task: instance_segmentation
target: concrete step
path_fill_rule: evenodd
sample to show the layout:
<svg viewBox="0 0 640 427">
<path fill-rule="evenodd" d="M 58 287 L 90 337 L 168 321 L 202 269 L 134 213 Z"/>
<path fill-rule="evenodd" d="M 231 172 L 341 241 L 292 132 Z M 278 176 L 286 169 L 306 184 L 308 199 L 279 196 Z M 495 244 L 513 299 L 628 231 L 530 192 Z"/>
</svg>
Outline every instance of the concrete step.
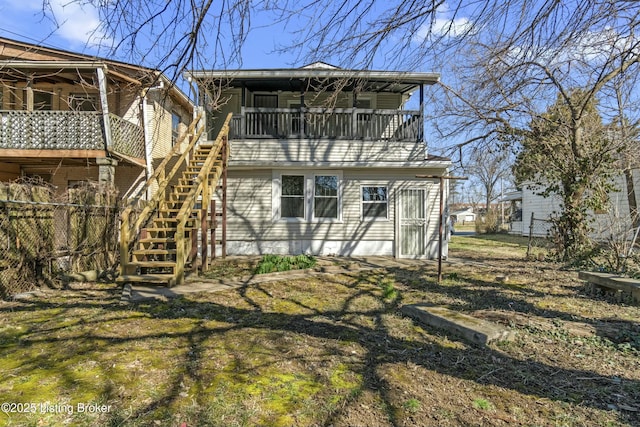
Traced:
<svg viewBox="0 0 640 427">
<path fill-rule="evenodd" d="M 513 339 L 514 332 L 505 328 L 500 325 L 439 306 L 433 306 L 426 304 L 412 304 L 401 307 L 401 312 L 406 315 L 426 325 L 452 332 L 470 342 L 478 345 L 483 346 L 493 341 L 507 341 Z"/>
</svg>

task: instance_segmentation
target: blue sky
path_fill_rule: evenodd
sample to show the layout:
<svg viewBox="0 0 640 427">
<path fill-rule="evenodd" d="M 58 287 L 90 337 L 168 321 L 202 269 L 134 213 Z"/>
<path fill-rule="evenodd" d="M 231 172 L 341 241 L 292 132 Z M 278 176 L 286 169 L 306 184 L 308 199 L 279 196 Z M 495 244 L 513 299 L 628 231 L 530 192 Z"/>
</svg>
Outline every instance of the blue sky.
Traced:
<svg viewBox="0 0 640 427">
<path fill-rule="evenodd" d="M 9 38 L 71 51 L 102 56 L 111 56 L 108 52 L 99 50 L 91 46 L 91 41 L 105 36 L 98 32 L 100 22 L 97 11 L 89 4 L 81 5 L 69 0 L 49 0 L 54 16 L 48 11 L 43 15 L 43 0 L 0 0 L 0 35 Z M 250 37 L 243 50 L 243 68 L 266 68 L 289 67 L 296 61 L 292 54 L 275 54 L 274 50 L 277 44 L 287 41 L 288 34 L 266 26 L 266 22 L 261 22 L 259 16 L 252 20 L 252 29 Z M 128 58 L 116 58 L 128 62 Z M 153 67 L 155 64 L 143 64 Z"/>
<path fill-rule="evenodd" d="M 106 50 L 98 50 L 92 47 L 92 41 L 104 39 L 105 35 L 100 33 L 100 23 L 98 13 L 89 1 L 69 0 L 45 0 L 51 8 L 43 9 L 44 0 L 0 0 L 0 35 L 19 40 L 82 53 L 91 54 L 132 62 L 130 58 L 113 54 Z M 242 68 L 277 68 L 306 65 L 291 50 L 281 54 L 273 52 L 277 46 L 291 44 L 295 37 L 285 30 L 282 25 L 272 25 L 274 16 L 252 10 L 250 23 L 251 29 L 248 39 L 243 48 Z M 454 20 L 449 19 L 451 14 L 445 4 L 439 8 L 432 30 L 437 32 L 452 24 L 457 28 L 463 28 L 470 23 L 464 17 L 458 17 Z M 155 52 L 155 57 L 152 53 L 144 65 L 155 68 L 157 64 L 152 63 L 154 58 L 167 52 Z M 378 61 L 374 68 L 385 69 L 384 61 Z M 159 0 L 150 0 L 151 8 L 163 3 Z M 136 39 L 139 45 L 145 44 L 143 34 Z M 392 51 L 395 42 L 392 38 L 386 41 Z M 332 63 L 332 58 L 317 58 L 327 62 Z M 419 71 L 434 71 L 429 68 Z M 418 37 L 425 36 L 418 31 Z"/>
</svg>

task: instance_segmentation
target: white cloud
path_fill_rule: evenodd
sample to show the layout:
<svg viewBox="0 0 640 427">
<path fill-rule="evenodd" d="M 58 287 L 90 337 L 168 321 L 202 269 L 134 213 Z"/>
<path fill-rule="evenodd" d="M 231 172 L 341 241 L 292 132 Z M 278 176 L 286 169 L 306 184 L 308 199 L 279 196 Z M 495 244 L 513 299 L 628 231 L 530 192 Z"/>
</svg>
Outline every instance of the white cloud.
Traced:
<svg viewBox="0 0 640 427">
<path fill-rule="evenodd" d="M 421 42 L 432 36 L 443 37 L 458 37 L 470 31 L 473 25 L 471 21 L 465 17 L 454 18 L 450 9 L 447 3 L 443 3 L 436 11 L 435 15 L 435 19 L 428 24 L 424 24 L 418 31 L 414 37 L 414 41 Z"/>
<path fill-rule="evenodd" d="M 100 29 L 101 23 L 99 19 L 98 11 L 91 3 L 80 0 L 34 0 L 0 0 L 0 11 L 2 15 L 0 22 L 4 28 L 18 30 L 26 35 L 40 37 L 48 37 L 52 33 L 74 45 L 81 44 L 93 45 L 106 40 L 105 35 Z"/>
<path fill-rule="evenodd" d="M 100 29 L 101 24 L 97 9 L 92 5 L 87 3 L 67 0 L 50 0 L 50 5 L 56 22 L 59 26 L 57 32 L 59 35 L 72 42 L 78 42 L 90 44 L 95 44 L 105 40 L 105 35 Z"/>
</svg>

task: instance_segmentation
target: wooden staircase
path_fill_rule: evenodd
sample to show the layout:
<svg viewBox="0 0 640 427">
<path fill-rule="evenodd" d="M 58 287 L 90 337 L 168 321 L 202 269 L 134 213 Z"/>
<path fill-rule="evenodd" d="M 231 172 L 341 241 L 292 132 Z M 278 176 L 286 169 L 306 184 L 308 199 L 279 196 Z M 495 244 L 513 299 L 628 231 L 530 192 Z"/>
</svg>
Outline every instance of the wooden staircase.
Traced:
<svg viewBox="0 0 640 427">
<path fill-rule="evenodd" d="M 195 270 L 198 266 L 206 268 L 208 261 L 209 231 L 212 236 L 211 242 L 212 256 L 215 257 L 216 245 L 220 245 L 223 257 L 226 251 L 226 174 L 228 162 L 228 133 L 231 114 L 227 119 L 217 139 L 195 146 L 202 133 L 202 126 L 197 130 L 197 123 L 201 118 L 201 114 L 190 127 L 191 137 L 190 143 L 182 153 L 178 153 L 181 142 L 177 142 L 171 155 L 167 156 L 145 185 L 145 189 L 153 182 L 158 183 L 155 195 L 137 216 L 134 203 L 123 212 L 121 220 L 120 274 L 117 282 L 139 282 L 170 285 L 183 284 L 187 270 Z M 222 199 L 220 212 L 216 212 L 215 203 L 211 199 L 214 188 L 220 188 Z M 221 239 L 215 240 L 215 231 L 218 224 L 222 225 Z M 170 158 L 179 156 L 169 172 Z M 207 214 L 211 205 L 211 217 Z"/>
</svg>

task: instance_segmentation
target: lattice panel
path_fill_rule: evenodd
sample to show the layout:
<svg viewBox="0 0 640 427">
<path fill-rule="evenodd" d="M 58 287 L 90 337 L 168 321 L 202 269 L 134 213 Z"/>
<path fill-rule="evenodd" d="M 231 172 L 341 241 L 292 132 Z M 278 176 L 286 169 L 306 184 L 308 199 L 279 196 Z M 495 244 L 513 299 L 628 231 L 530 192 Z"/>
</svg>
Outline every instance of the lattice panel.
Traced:
<svg viewBox="0 0 640 427">
<path fill-rule="evenodd" d="M 112 145 L 109 150 L 128 156 L 138 158 L 145 158 L 144 135 L 142 128 L 130 122 L 110 113 L 110 121 L 112 137 Z"/>
<path fill-rule="evenodd" d="M 94 112 L 47 111 L 3 111 L 0 117 L 0 147 L 18 149 L 80 149 L 89 150 L 105 148 L 103 135 L 102 114 Z"/>
</svg>

